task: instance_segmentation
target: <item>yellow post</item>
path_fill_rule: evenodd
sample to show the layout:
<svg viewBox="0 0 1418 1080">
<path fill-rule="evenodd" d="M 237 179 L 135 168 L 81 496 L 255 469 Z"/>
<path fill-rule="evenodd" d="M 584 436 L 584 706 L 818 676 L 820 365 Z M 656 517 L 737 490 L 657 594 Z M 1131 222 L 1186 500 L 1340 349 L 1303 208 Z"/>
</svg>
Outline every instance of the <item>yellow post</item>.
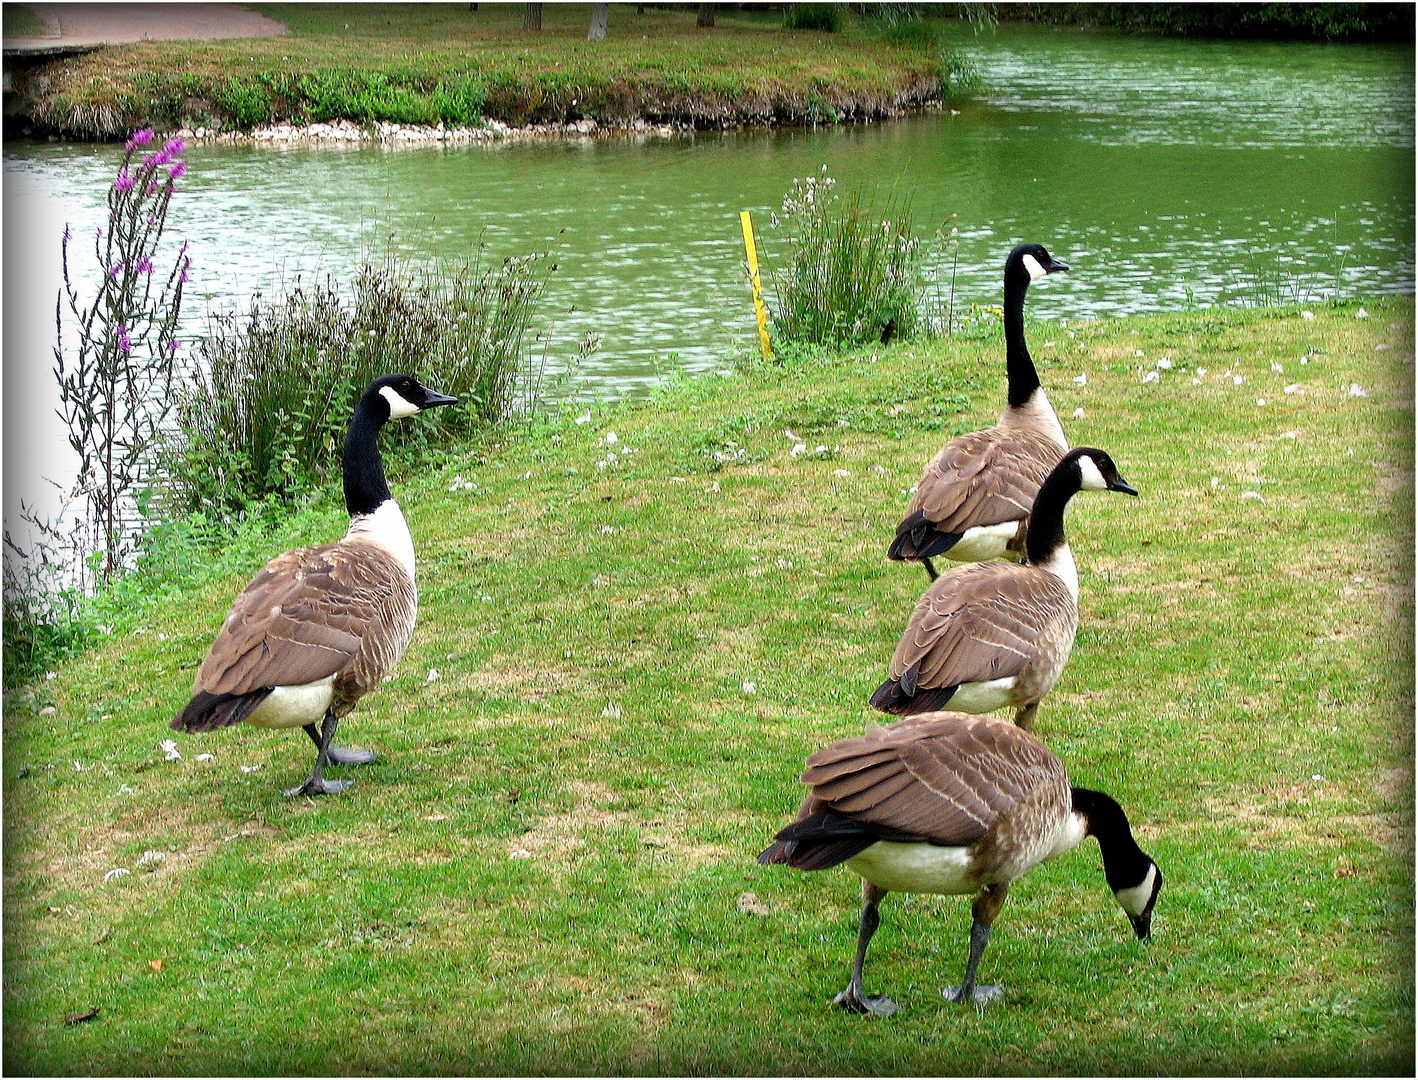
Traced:
<svg viewBox="0 0 1418 1080">
<path fill-rule="evenodd" d="M 771 347 L 767 327 L 766 310 L 763 302 L 760 276 L 750 212 L 745 209 L 740 215 L 755 308 L 758 330 L 763 358 L 766 360 L 771 358 Z"/>
</svg>

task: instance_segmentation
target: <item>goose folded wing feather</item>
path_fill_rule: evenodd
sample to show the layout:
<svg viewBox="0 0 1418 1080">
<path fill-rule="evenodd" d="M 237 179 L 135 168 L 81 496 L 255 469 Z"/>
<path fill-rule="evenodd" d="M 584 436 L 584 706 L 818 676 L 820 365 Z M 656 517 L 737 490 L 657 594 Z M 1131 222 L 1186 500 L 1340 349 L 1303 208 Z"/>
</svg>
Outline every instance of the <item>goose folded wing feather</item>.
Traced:
<svg viewBox="0 0 1418 1080">
<path fill-rule="evenodd" d="M 392 557 L 370 559 L 347 559 L 335 545 L 291 551 L 273 559 L 236 600 L 217 640 L 197 675 L 196 688 L 215 694 L 244 694 L 263 687 L 308 684 L 339 673 L 355 659 L 369 629 L 381 616 L 406 574 Z"/>
</svg>

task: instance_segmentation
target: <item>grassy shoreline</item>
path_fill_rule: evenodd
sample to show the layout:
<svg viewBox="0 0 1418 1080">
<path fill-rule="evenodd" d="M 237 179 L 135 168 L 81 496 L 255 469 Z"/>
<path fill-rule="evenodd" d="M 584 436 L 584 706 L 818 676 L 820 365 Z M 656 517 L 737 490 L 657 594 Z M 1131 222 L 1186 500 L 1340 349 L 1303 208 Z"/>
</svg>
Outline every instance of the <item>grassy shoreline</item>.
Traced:
<svg viewBox="0 0 1418 1080">
<path fill-rule="evenodd" d="M 308 766 L 305 739 L 244 730 L 179 740 L 180 762 L 156 748 L 231 597 L 269 553 L 343 531 L 335 495 L 301 511 L 279 536 L 247 539 L 191 584 L 137 604 L 109 640 L 10 702 L 5 715 L 6 1069 L 17 1073 L 1015 1074 L 1400 1074 L 1412 1057 L 1412 298 L 1383 298 L 1356 305 L 1204 312 L 1030 327 L 1034 354 L 1073 442 L 1108 448 L 1142 499 L 1079 498 L 1067 522 L 1080 567 L 1082 627 L 1073 658 L 1037 729 L 1080 782 L 1115 794 L 1168 876 L 1149 948 L 1133 943 L 1087 848 L 1040 868 L 1013 889 L 981 972 L 1011 994 L 983 1015 L 946 1006 L 937 993 L 962 967 L 969 905 L 959 898 L 888 898 L 868 975 L 903 1006 L 888 1023 L 840 1015 L 825 1002 L 845 982 L 855 933 L 856 884 L 841 870 L 811 876 L 753 864 L 753 857 L 796 805 L 803 757 L 873 720 L 865 705 L 925 577 L 881 554 L 922 462 L 946 436 L 991 422 L 1002 394 L 1001 345 L 995 332 L 677 382 L 647 401 L 513 427 L 453 452 L 427 475 L 392 478 L 420 546 L 421 627 L 395 678 L 348 721 L 349 740 L 382 752 L 347 795 L 313 802 L 279 796 Z M 794 458 L 789 429 L 811 449 Z"/>
<path fill-rule="evenodd" d="M 514 127 L 593 120 L 603 127 L 630 127 L 636 122 L 716 128 L 766 124 L 836 123 L 879 119 L 938 100 L 964 72 L 952 68 L 952 54 L 929 40 L 884 36 L 856 22 L 840 35 L 785 30 L 765 16 L 722 12 L 714 29 L 696 29 L 693 11 L 651 10 L 640 16 L 629 5 L 613 5 L 609 34 L 602 44 L 585 41 L 590 5 L 546 5 L 540 34 L 521 30 L 522 5 L 490 4 L 473 13 L 464 5 L 266 5 L 257 8 L 292 29 L 291 37 L 199 42 L 148 42 L 111 47 L 37 68 L 21 82 L 28 118 L 38 129 L 78 138 L 115 139 L 142 125 L 240 132 L 267 125 L 352 120 L 363 124 L 466 125 L 491 119 Z"/>
</svg>

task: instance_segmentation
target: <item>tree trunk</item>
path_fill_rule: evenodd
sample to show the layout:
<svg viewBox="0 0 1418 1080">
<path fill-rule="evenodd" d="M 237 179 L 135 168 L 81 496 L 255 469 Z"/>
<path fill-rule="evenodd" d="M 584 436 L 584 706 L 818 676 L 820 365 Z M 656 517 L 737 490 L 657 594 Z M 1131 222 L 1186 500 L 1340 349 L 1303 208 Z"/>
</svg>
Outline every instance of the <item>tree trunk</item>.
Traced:
<svg viewBox="0 0 1418 1080">
<path fill-rule="evenodd" d="M 523 30 L 540 31 L 542 27 L 542 13 L 543 3 L 527 2 L 525 8 Z"/>
<path fill-rule="evenodd" d="M 594 3 L 592 9 L 592 16 L 587 41 L 598 42 L 605 39 L 608 19 L 608 3 Z"/>
<path fill-rule="evenodd" d="M 698 8 L 697 27 L 702 28 L 713 28 L 715 25 L 715 3 L 699 3 Z"/>
</svg>

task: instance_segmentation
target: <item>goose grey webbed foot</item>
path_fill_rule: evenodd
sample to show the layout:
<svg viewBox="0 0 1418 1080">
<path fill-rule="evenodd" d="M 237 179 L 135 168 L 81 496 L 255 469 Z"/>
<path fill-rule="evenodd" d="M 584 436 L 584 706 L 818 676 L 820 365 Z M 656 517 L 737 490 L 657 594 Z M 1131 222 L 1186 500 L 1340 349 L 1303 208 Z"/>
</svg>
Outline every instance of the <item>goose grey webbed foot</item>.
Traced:
<svg viewBox="0 0 1418 1080">
<path fill-rule="evenodd" d="M 310 796 L 336 794 L 343 792 L 353 785 L 353 780 L 333 780 L 322 777 L 310 777 L 304 784 L 284 790 L 283 794 L 288 797 Z"/>
<path fill-rule="evenodd" d="M 846 1011 L 858 1014 L 886 1017 L 896 1012 L 898 1007 L 894 1001 L 885 995 L 871 997 L 864 994 L 854 985 L 850 985 L 833 998 L 832 1002 Z"/>
<path fill-rule="evenodd" d="M 1004 989 L 1002 985 L 975 985 L 970 989 L 969 1000 L 978 1007 L 983 1007 L 1004 997 Z M 949 1001 L 963 1003 L 965 999 L 962 995 L 962 988 L 957 986 L 943 988 L 942 994 Z"/>
</svg>

